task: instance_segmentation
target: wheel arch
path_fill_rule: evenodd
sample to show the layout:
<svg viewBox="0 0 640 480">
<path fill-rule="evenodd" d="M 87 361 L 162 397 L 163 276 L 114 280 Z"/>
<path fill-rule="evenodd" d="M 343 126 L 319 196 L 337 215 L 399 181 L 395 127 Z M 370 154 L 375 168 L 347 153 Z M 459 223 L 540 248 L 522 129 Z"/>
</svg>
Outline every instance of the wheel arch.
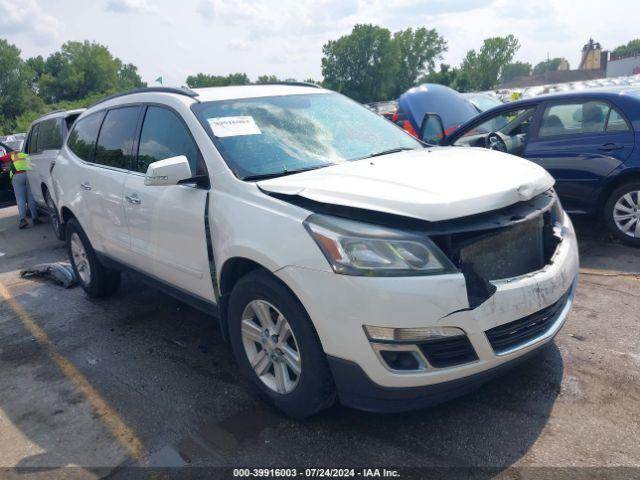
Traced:
<svg viewBox="0 0 640 480">
<path fill-rule="evenodd" d="M 77 219 L 77 218 L 70 208 L 63 206 L 60 211 L 60 214 L 61 222 L 64 226 L 69 220 L 73 219 Z"/>
<path fill-rule="evenodd" d="M 219 281 L 217 289 L 218 293 L 220 324 L 224 339 L 228 341 L 228 304 L 230 295 L 234 287 L 241 278 L 254 271 L 259 270 L 267 273 L 275 280 L 282 285 L 301 303 L 300 299 L 290 287 L 270 269 L 260 262 L 246 257 L 236 256 L 227 259 L 224 263 L 220 271 Z"/>
<path fill-rule="evenodd" d="M 633 169 L 625 170 L 614 177 L 603 187 L 598 197 L 598 201 L 596 206 L 598 215 L 603 217 L 606 203 L 612 193 L 618 188 L 626 183 L 634 181 L 640 181 L 640 168 L 635 168 Z"/>
</svg>

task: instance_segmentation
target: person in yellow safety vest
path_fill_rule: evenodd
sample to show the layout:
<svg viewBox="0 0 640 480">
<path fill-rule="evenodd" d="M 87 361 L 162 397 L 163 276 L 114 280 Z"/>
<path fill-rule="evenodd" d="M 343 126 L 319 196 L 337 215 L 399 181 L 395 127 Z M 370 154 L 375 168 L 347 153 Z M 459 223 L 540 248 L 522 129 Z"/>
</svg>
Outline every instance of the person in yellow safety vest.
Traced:
<svg viewBox="0 0 640 480">
<path fill-rule="evenodd" d="M 14 151 L 0 157 L 0 163 L 6 168 L 10 169 L 10 176 L 19 212 L 19 229 L 27 228 L 28 224 L 26 217 L 27 209 L 27 205 L 30 210 L 34 225 L 40 224 L 41 222 L 38 217 L 37 207 L 31 191 L 27 177 L 27 171 L 30 170 L 30 160 L 28 155 L 24 153 Z"/>
</svg>

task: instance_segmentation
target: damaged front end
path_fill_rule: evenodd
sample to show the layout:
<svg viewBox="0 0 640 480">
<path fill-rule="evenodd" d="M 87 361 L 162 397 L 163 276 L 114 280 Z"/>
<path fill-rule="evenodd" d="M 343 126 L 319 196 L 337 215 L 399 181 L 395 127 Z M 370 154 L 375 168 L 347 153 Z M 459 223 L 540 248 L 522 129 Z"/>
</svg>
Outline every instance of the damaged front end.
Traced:
<svg viewBox="0 0 640 480">
<path fill-rule="evenodd" d="M 517 203 L 508 207 L 472 216 L 437 222 L 432 222 L 362 209 L 317 202 L 300 196 L 265 192 L 272 196 L 307 209 L 317 214 L 348 219 L 406 232 L 427 238 L 436 245 L 453 266 L 465 277 L 469 310 L 476 308 L 490 298 L 496 292 L 496 286 L 491 282 L 517 277 L 541 270 L 553 262 L 553 256 L 562 240 L 560 227 L 564 213 L 555 192 L 551 189 L 529 200 Z"/>
</svg>

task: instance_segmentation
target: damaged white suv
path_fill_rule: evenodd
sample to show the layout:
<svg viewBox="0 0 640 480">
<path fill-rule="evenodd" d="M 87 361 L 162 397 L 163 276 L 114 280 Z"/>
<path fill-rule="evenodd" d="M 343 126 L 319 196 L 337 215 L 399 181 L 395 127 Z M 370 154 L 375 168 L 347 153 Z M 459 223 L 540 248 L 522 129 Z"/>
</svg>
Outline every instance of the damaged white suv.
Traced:
<svg viewBox="0 0 640 480">
<path fill-rule="evenodd" d="M 115 293 L 123 270 L 134 271 L 186 302 L 217 316 L 242 371 L 264 397 L 292 417 L 306 417 L 340 400 L 343 404 L 367 410 L 394 411 L 418 408 L 459 394 L 496 375 L 551 341 L 566 320 L 576 289 L 578 252 L 574 230 L 553 192 L 553 180 L 542 168 L 519 158 L 490 150 L 426 147 L 386 120 L 341 95 L 314 86 L 289 84 L 214 88 L 197 90 L 153 88 L 112 97 L 90 107 L 76 122 L 52 172 L 56 202 L 65 232 L 70 259 L 84 290 L 92 297 Z"/>
</svg>

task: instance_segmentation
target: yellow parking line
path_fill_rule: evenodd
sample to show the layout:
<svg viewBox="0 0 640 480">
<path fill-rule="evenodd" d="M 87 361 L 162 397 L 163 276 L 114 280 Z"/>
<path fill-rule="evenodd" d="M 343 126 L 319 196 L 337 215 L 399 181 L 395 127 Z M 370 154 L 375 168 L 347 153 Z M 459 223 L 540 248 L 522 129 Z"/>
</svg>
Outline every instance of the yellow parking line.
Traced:
<svg viewBox="0 0 640 480">
<path fill-rule="evenodd" d="M 57 351 L 46 333 L 32 318 L 20 303 L 15 299 L 7 288 L 0 281 L 0 295 L 20 319 L 24 326 L 39 343 L 46 348 L 49 356 L 63 373 L 84 395 L 102 421 L 132 458 L 138 461 L 142 460 L 146 454 L 145 448 L 134 432 L 73 364 Z"/>
</svg>

